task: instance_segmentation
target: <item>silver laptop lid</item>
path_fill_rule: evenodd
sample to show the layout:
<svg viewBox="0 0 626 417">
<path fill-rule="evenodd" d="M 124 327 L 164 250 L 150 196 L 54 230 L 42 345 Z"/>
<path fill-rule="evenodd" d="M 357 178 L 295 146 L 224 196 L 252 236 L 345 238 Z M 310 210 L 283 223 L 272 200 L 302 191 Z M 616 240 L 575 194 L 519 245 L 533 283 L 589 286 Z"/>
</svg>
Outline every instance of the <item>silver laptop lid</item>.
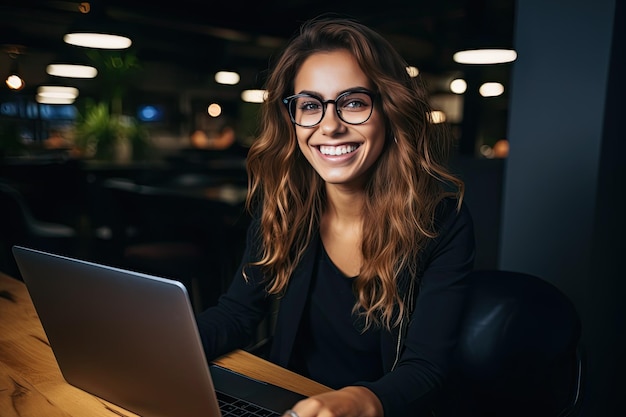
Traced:
<svg viewBox="0 0 626 417">
<path fill-rule="evenodd" d="M 187 292 L 184 286 L 179 282 L 15 246 L 13 252 L 22 275 L 62 373 L 68 383 L 145 417 L 171 416 L 204 417 L 220 417 L 213 385 Z"/>
</svg>

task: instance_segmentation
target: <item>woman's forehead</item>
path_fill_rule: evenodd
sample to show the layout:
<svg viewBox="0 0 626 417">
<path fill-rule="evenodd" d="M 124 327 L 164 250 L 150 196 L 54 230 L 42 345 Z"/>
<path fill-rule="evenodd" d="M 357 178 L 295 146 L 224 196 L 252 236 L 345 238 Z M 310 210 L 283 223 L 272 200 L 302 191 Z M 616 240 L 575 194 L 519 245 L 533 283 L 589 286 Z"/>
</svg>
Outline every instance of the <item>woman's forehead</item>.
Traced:
<svg viewBox="0 0 626 417">
<path fill-rule="evenodd" d="M 294 81 L 294 89 L 296 93 L 304 91 L 315 92 L 325 97 L 332 98 L 338 94 L 349 89 L 356 88 L 371 88 L 371 82 L 360 67 L 358 62 L 354 56 L 348 51 L 344 50 L 337 50 L 335 51 L 314 53 L 305 60 L 297 71 Z"/>
</svg>

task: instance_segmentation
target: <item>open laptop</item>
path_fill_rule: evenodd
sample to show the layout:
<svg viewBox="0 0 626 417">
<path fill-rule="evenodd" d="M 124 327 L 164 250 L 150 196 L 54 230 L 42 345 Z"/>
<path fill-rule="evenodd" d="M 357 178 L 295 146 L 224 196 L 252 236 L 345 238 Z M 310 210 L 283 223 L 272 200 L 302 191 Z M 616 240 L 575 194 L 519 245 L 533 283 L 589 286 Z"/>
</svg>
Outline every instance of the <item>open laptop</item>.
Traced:
<svg viewBox="0 0 626 417">
<path fill-rule="evenodd" d="M 224 417 L 232 415 L 261 416 L 279 415 L 305 396 L 239 374 L 213 364 L 209 365 L 205 357 L 186 287 L 180 282 L 57 255 L 15 245 L 13 253 L 64 378 L 68 383 L 145 417 Z M 229 414 L 233 405 L 225 405 L 226 400 L 234 398 L 242 403 L 250 403 L 247 414 Z"/>
</svg>

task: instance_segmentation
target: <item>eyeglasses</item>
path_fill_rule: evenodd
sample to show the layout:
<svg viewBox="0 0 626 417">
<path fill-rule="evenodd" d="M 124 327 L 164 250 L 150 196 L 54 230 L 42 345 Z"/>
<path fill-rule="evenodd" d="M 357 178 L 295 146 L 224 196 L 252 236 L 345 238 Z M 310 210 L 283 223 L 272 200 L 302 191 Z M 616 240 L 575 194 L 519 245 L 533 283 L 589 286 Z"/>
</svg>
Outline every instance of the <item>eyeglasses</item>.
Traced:
<svg viewBox="0 0 626 417">
<path fill-rule="evenodd" d="M 290 117 L 293 123 L 302 127 L 313 127 L 321 122 L 325 114 L 327 106 L 330 102 L 335 105 L 335 110 L 339 118 L 344 122 L 348 124 L 355 125 L 363 124 L 370 118 L 373 111 L 373 105 L 375 94 L 367 90 L 350 90 L 341 94 L 334 100 L 328 100 L 324 101 L 316 95 L 305 93 L 290 96 L 283 99 L 283 103 L 287 106 Z"/>
</svg>

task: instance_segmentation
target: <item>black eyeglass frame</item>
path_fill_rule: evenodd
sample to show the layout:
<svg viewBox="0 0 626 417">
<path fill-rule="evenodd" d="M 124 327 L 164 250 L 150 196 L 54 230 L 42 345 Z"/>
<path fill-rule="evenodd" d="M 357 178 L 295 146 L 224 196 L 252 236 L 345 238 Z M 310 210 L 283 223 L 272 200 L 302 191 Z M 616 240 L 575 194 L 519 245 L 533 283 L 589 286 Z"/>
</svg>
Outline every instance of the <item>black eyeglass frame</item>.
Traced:
<svg viewBox="0 0 626 417">
<path fill-rule="evenodd" d="M 327 106 L 330 103 L 334 104 L 335 112 L 341 121 L 350 125 L 360 125 L 365 123 L 370 119 L 373 112 L 378 94 L 372 91 L 365 89 L 351 89 L 353 90 L 348 90 L 340 94 L 334 99 L 324 100 L 320 97 L 314 94 L 306 93 L 302 93 L 289 96 L 282 99 L 283 103 L 286 107 L 291 120 L 296 125 L 307 128 L 314 127 L 320 124 L 325 117 Z M 341 111 L 337 105 L 337 102 L 343 97 L 355 93 L 360 93 L 368 95 L 372 101 L 370 112 L 367 118 L 363 122 L 354 123 L 344 120 Z M 322 113 L 319 121 L 312 125 L 302 125 L 297 122 L 296 121 L 291 109 L 291 103 L 296 99 L 302 97 L 309 97 L 318 100 L 322 106 Z"/>
</svg>

